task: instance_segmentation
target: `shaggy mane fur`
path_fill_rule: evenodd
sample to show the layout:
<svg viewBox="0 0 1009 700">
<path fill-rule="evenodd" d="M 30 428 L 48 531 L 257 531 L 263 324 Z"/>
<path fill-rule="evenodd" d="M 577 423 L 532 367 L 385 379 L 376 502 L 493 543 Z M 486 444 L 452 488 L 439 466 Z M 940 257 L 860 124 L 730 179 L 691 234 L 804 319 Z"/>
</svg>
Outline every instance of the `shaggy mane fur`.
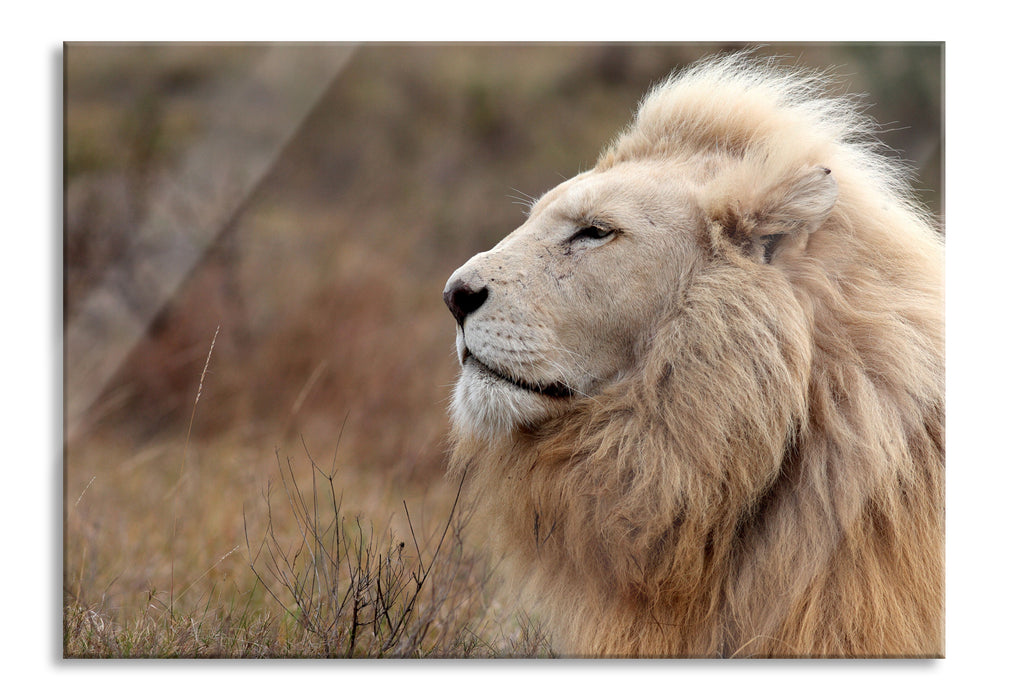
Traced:
<svg viewBox="0 0 1009 700">
<path fill-rule="evenodd" d="M 704 223 L 696 238 L 707 259 L 631 374 L 589 398 L 574 399 L 565 414 L 498 440 L 456 429 L 451 471 L 462 475 L 499 548 L 565 654 L 588 656 L 941 656 L 943 652 L 944 404 L 943 250 L 936 227 L 913 201 L 902 169 L 881 153 L 869 122 L 850 99 L 829 96 L 824 78 L 733 55 L 703 62 L 657 86 L 642 102 L 635 120 L 601 156 L 596 170 L 642 161 L 693 162 Z M 798 230 L 774 252 L 774 265 L 755 262 L 741 239 L 770 220 L 790 173 L 819 165 L 837 181 L 837 203 L 818 228 Z"/>
</svg>

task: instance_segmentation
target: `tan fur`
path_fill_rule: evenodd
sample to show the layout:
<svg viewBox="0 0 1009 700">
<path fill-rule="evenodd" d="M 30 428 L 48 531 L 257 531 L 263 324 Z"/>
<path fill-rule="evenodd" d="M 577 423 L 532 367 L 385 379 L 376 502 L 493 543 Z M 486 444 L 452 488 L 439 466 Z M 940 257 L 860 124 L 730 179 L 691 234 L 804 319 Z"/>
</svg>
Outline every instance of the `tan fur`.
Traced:
<svg viewBox="0 0 1009 700">
<path fill-rule="evenodd" d="M 848 100 L 825 98 L 823 80 L 738 56 L 705 62 L 655 88 L 643 102 L 636 118 L 593 168 L 541 198 L 522 227 L 452 275 L 446 294 L 464 284 L 490 293 L 461 323 L 457 342 L 464 365 L 453 407 L 455 430 L 451 472 L 460 475 L 533 606 L 544 616 L 562 653 L 580 656 L 934 656 L 943 655 L 944 399 L 943 254 L 939 234 L 910 198 L 902 172 L 877 153 L 868 124 Z M 618 232 L 604 240 L 577 234 L 598 222 Z M 570 388 L 571 397 L 546 396 L 527 388 L 550 385 Z"/>
</svg>

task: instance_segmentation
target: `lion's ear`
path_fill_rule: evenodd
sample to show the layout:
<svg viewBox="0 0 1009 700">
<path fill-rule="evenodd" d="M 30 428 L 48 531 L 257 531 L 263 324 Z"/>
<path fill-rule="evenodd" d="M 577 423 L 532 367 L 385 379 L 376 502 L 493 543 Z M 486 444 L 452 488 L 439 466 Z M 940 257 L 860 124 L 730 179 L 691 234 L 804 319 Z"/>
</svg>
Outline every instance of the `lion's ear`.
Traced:
<svg viewBox="0 0 1009 700">
<path fill-rule="evenodd" d="M 741 180 L 760 176 L 755 173 L 736 172 L 729 183 L 724 180 L 717 182 L 717 194 L 709 193 L 707 208 L 711 231 L 716 247 L 724 240 L 735 244 L 745 255 L 759 261 L 770 262 L 776 250 L 787 240 L 792 239 L 803 245 L 806 236 L 820 228 L 828 218 L 837 200 L 838 188 L 829 168 L 815 165 L 779 179 L 770 187 L 754 188 Z"/>
</svg>

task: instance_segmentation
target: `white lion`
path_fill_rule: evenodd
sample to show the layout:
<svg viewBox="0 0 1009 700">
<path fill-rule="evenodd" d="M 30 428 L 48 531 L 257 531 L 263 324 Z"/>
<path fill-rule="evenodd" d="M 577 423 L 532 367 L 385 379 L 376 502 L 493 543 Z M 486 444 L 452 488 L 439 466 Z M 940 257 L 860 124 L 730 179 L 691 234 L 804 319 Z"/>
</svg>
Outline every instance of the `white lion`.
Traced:
<svg viewBox="0 0 1009 700">
<path fill-rule="evenodd" d="M 780 655 L 938 655 L 942 654 L 944 402 L 943 252 L 940 237 L 912 198 L 901 171 L 876 151 L 867 123 L 850 101 L 824 97 L 820 79 L 735 55 L 703 63 L 658 86 L 642 104 L 635 121 L 588 171 L 558 186 L 535 203 L 526 222 L 491 250 L 475 256 L 449 278 L 444 297 L 458 324 L 456 345 L 462 369 L 451 406 L 455 428 L 452 469 L 466 478 L 501 551 L 507 553 L 567 654 L 627 656 Z"/>
</svg>

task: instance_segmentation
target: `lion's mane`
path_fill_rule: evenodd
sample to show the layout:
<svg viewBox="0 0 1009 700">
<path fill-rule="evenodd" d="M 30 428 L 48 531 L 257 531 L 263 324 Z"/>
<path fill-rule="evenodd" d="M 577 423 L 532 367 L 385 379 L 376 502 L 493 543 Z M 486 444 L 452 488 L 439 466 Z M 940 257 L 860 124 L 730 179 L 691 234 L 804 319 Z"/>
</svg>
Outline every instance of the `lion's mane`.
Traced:
<svg viewBox="0 0 1009 700">
<path fill-rule="evenodd" d="M 904 171 L 881 150 L 856 103 L 827 94 L 823 78 L 732 55 L 701 63 L 655 87 L 641 104 L 635 120 L 600 157 L 596 170 L 636 161 L 663 159 L 698 162 L 708 259 L 631 374 L 589 398 L 575 400 L 566 414 L 496 441 L 457 427 L 450 470 L 462 475 L 498 546 L 565 654 L 588 656 L 933 656 L 943 655 L 944 399 L 943 253 L 940 234 L 912 198 Z M 772 217 L 784 174 L 812 163 L 827 166 L 837 181 L 837 202 L 822 225 L 783 251 L 773 267 L 740 263 L 746 252 L 732 241 Z"/>
</svg>

